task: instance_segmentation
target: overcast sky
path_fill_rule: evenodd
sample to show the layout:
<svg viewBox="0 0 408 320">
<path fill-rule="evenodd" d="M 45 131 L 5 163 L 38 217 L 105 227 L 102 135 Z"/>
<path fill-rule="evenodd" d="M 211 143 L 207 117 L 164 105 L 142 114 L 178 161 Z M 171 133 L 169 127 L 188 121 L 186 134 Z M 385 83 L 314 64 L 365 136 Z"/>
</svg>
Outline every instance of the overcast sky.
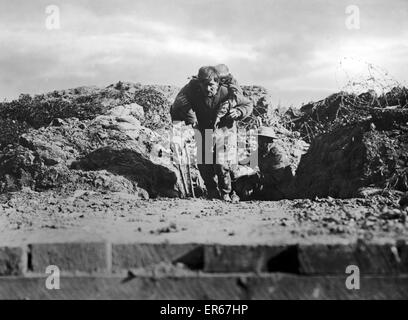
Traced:
<svg viewBox="0 0 408 320">
<path fill-rule="evenodd" d="M 295 105 L 324 97 L 341 89 L 343 80 L 339 74 L 342 69 L 357 70 L 365 62 L 373 63 L 389 71 L 396 80 L 405 83 L 408 77 L 408 0 L 402 0 L 322 0 L 310 1 L 294 0 L 290 1 L 264 0 L 172 0 L 68 0 L 61 1 L 53 0 L 0 0 L 0 98 L 16 98 L 21 93 L 37 93 L 86 85 L 107 85 L 121 80 L 151 84 L 174 84 L 180 86 L 203 65 L 226 63 L 241 84 L 259 84 L 269 89 L 275 101 Z M 46 30 L 46 7 L 51 4 L 60 7 L 60 30 Z M 347 5 L 357 5 L 360 13 L 360 29 L 349 30 L 345 25 Z M 347 63 L 339 68 L 340 60 Z"/>
</svg>

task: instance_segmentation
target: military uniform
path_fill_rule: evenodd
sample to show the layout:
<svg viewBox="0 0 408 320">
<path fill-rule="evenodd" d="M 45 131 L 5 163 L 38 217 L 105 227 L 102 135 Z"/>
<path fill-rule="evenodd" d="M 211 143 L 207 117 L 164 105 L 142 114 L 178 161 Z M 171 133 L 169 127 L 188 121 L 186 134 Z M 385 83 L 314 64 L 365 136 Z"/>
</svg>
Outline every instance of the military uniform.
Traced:
<svg viewBox="0 0 408 320">
<path fill-rule="evenodd" d="M 228 87 L 224 85 L 220 85 L 217 92 L 214 97 L 209 98 L 204 95 L 199 85 L 198 80 L 193 79 L 179 92 L 171 109 L 171 116 L 173 121 L 185 121 L 186 124 L 197 124 L 200 137 L 196 137 L 198 152 L 198 167 L 207 189 L 208 193 L 213 193 L 217 190 L 216 175 L 218 178 L 218 185 L 219 191 L 223 194 L 229 194 L 231 191 L 231 171 L 234 164 L 237 164 L 237 132 L 236 121 L 231 119 L 227 116 L 223 117 L 218 125 L 218 129 L 213 130 L 218 110 L 223 103 L 227 102 L 230 97 Z M 252 113 L 252 105 L 250 101 L 238 92 L 236 99 L 236 104 L 235 108 L 239 110 L 243 119 Z M 211 146 L 215 145 L 215 152 Z"/>
</svg>

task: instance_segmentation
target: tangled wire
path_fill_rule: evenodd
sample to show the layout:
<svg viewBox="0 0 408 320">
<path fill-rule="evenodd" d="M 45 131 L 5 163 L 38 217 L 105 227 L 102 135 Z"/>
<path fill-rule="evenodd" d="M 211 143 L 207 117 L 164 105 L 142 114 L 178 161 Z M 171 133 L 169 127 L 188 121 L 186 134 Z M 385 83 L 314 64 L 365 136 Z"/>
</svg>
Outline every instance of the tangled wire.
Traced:
<svg viewBox="0 0 408 320">
<path fill-rule="evenodd" d="M 338 70 L 343 74 L 344 84 L 340 86 L 341 91 L 317 102 L 310 103 L 303 106 L 299 110 L 293 109 L 288 110 L 281 119 L 284 126 L 290 130 L 295 130 L 300 132 L 301 138 L 308 142 L 313 141 L 316 136 L 345 126 L 355 124 L 370 118 L 373 111 L 377 108 L 408 108 L 408 89 L 389 75 L 387 71 L 371 63 L 363 62 L 359 60 L 351 58 L 345 58 L 340 62 Z M 353 75 L 347 69 L 348 64 L 354 67 L 359 64 L 363 67 L 361 72 Z M 338 71 L 336 74 L 336 80 L 339 84 L 338 76 Z"/>
</svg>

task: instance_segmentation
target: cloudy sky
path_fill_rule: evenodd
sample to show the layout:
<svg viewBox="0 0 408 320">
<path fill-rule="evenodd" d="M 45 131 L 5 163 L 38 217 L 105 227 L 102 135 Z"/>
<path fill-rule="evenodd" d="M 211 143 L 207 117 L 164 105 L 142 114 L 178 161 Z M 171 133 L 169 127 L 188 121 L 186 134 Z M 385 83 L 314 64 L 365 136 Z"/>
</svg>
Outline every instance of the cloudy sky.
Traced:
<svg viewBox="0 0 408 320">
<path fill-rule="evenodd" d="M 226 63 L 241 84 L 258 84 L 268 88 L 276 102 L 298 105 L 303 102 L 321 98 L 342 88 L 344 71 L 363 70 L 366 63 L 372 63 L 386 70 L 398 81 L 404 83 L 408 80 L 408 0 L 317 0 L 313 1 L 291 0 L 123 0 L 48 0 L 0 0 L 0 98 L 14 99 L 21 93 L 37 93 L 86 85 L 108 85 L 120 80 L 153 84 L 174 84 L 180 86 L 186 83 L 188 77 L 196 73 L 199 66 L 220 63 Z M 60 29 L 48 30 L 46 22 L 50 15 L 45 8 L 50 5 L 58 5 L 60 17 Z M 360 29 L 350 29 L 345 25 L 352 12 L 345 13 L 348 5 L 355 5 L 359 10 Z"/>
</svg>

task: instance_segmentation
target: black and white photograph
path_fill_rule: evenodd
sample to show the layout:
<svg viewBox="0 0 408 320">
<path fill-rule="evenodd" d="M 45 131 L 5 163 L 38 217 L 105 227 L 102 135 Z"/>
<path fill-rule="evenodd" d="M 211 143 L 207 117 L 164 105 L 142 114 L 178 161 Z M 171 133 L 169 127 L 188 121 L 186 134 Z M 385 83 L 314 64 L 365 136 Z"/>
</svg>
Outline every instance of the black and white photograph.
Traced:
<svg viewBox="0 0 408 320">
<path fill-rule="evenodd" d="M 146 312 L 164 319 L 210 317 L 243 319 L 257 310 L 250 300 L 408 300 L 408 0 L 253 0 L 0 0 L 0 300 L 156 300 Z"/>
</svg>

